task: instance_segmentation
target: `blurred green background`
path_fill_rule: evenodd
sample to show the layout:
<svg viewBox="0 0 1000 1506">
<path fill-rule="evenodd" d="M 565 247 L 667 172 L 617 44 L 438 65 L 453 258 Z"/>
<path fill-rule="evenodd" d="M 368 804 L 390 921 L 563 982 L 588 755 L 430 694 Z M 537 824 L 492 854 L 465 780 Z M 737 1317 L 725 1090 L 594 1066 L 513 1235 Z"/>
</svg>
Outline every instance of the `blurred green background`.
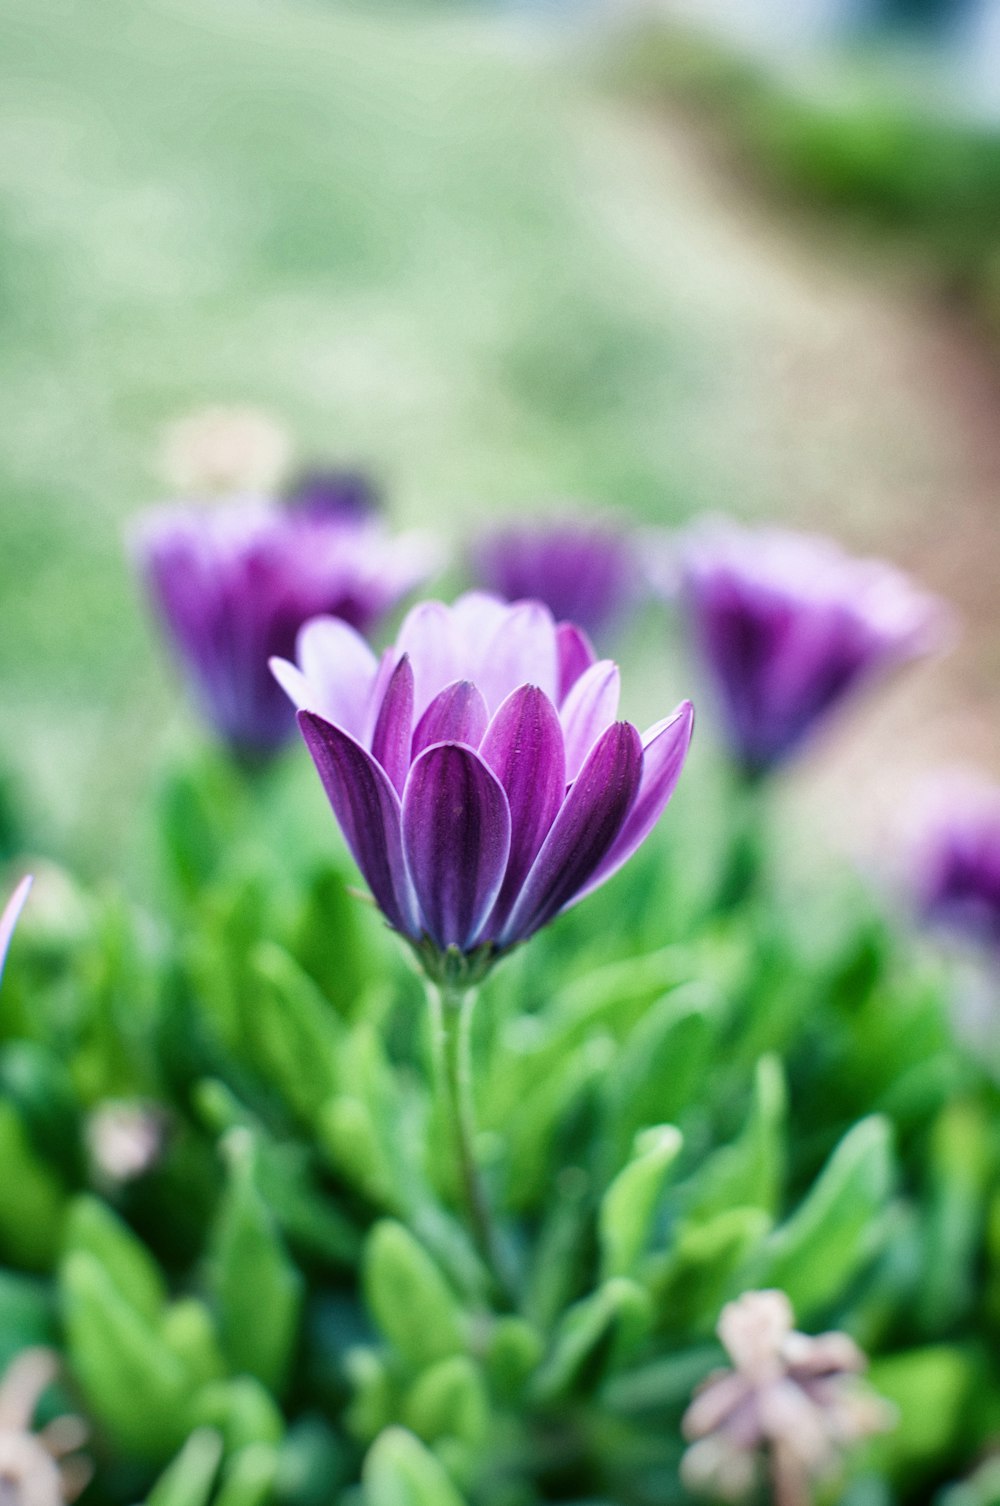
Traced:
<svg viewBox="0 0 1000 1506">
<path fill-rule="evenodd" d="M 260 403 L 291 429 L 302 456 L 369 465 L 387 487 L 396 518 L 460 537 L 493 513 L 544 509 L 570 497 L 667 524 L 709 506 L 831 526 L 861 547 L 886 549 L 965 605 L 972 625 L 963 669 L 918 680 L 915 692 L 875 717 L 870 735 L 934 758 L 946 747 L 982 757 L 1000 657 L 993 587 L 982 563 L 1000 480 L 993 358 L 943 310 L 897 246 L 800 207 L 816 198 L 805 174 L 783 203 L 752 179 L 746 150 L 735 166 L 691 108 L 691 73 L 675 32 L 621 14 L 554 18 L 492 8 L 353 8 L 317 0 L 92 0 L 4 3 L 0 77 L 0 370 L 5 418 L 0 456 L 0 760 L 25 814 L 24 842 L 103 873 L 135 830 L 147 775 L 191 729 L 130 577 L 123 539 L 129 517 L 165 491 L 156 463 L 164 424 L 204 402 Z M 715 129 L 740 90 L 727 94 L 710 68 Z M 665 665 L 662 699 L 687 689 Z M 767 153 L 749 137 L 753 163 L 766 169 Z"/>
</svg>

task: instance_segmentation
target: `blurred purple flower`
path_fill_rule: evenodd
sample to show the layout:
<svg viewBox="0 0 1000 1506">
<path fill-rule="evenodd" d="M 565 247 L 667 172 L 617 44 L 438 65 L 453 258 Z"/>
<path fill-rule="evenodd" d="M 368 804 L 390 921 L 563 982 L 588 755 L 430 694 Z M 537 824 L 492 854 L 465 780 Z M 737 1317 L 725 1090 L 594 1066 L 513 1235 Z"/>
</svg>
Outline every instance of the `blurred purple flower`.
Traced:
<svg viewBox="0 0 1000 1506">
<path fill-rule="evenodd" d="M 509 601 L 532 599 L 545 603 L 556 619 L 575 622 L 595 637 L 602 633 L 635 602 L 639 592 L 639 576 L 632 542 L 625 531 L 606 522 L 580 518 L 537 524 L 510 526 L 487 533 L 477 540 L 471 551 L 472 568 L 478 583 Z"/>
<path fill-rule="evenodd" d="M 307 470 L 298 476 L 285 494 L 287 505 L 295 511 L 317 518 L 358 523 L 369 519 L 378 512 L 380 501 L 379 492 L 369 477 L 361 472 L 327 467 Z"/>
<path fill-rule="evenodd" d="M 694 532 L 682 550 L 680 601 L 713 684 L 732 754 L 749 776 L 764 773 L 793 753 L 829 712 L 877 674 L 932 650 L 942 643 L 947 614 L 941 602 L 916 588 L 904 574 L 884 562 L 851 558 L 833 540 L 776 529 L 752 529 L 719 522 Z"/>
<path fill-rule="evenodd" d="M 32 875 L 26 875 L 17 885 L 0 915 L 0 979 L 2 979 L 8 951 L 16 925 L 29 893 L 33 880 Z"/>
<path fill-rule="evenodd" d="M 341 618 L 360 632 L 369 631 L 389 609 L 426 576 L 433 561 L 425 539 L 387 537 L 377 523 L 345 521 L 283 510 L 262 500 L 250 499 L 211 508 L 179 507 L 154 510 L 142 523 L 135 538 L 140 568 L 159 617 L 181 663 L 203 715 L 235 752 L 250 757 L 273 753 L 291 734 L 295 720 L 268 668 L 268 657 L 293 653 L 297 631 L 307 619 L 326 612 Z"/>
<path fill-rule="evenodd" d="M 631 724 L 617 721 L 619 670 L 608 660 L 599 661 L 579 628 L 555 621 L 546 606 L 532 601 L 508 605 L 487 594 L 469 593 L 450 606 L 426 601 L 408 613 L 395 644 L 378 662 L 366 643 L 343 622 L 324 618 L 306 625 L 298 640 L 298 666 L 275 660 L 274 672 L 300 710 L 300 726 L 346 840 L 389 924 L 419 945 L 432 970 L 447 950 L 477 954 L 483 966 L 609 878 L 646 838 L 674 791 L 690 741 L 693 713 L 687 702 L 641 737 Z"/>
<path fill-rule="evenodd" d="M 1000 788 L 963 781 L 938 792 L 933 813 L 928 817 L 919 852 L 919 894 L 922 912 L 928 920 L 993 951 L 1000 959 Z"/>
</svg>

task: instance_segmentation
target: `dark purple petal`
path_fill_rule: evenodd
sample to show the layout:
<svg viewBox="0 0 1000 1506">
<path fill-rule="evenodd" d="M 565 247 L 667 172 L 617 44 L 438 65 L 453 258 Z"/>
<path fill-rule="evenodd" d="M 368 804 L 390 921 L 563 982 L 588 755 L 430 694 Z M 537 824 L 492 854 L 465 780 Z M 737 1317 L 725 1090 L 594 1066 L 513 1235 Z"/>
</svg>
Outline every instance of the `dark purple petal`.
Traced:
<svg viewBox="0 0 1000 1506">
<path fill-rule="evenodd" d="M 410 748 L 412 739 L 414 696 L 414 677 L 408 657 L 404 655 L 394 670 L 377 714 L 372 740 L 372 755 L 385 771 L 398 794 L 402 795 L 410 763 Z"/>
<path fill-rule="evenodd" d="M 26 875 L 17 885 L 0 915 L 0 978 L 2 978 L 7 954 L 16 925 L 31 888 L 33 880 L 32 875 Z"/>
<path fill-rule="evenodd" d="M 329 800 L 349 848 L 385 916 L 396 929 L 417 938 L 421 929 L 415 900 L 402 855 L 399 799 L 386 773 L 352 737 L 312 712 L 299 712 L 299 724 Z"/>
<path fill-rule="evenodd" d="M 497 711 L 482 743 L 481 754 L 500 780 L 508 797 L 511 817 L 511 844 L 506 876 L 490 929 L 501 924 L 513 903 L 564 799 L 566 782 L 566 765 L 560 720 L 551 702 L 538 687 L 524 686 L 513 692 Z"/>
<path fill-rule="evenodd" d="M 609 660 L 602 660 L 592 666 L 578 679 L 568 695 L 560 713 L 565 743 L 567 781 L 574 780 L 587 755 L 602 732 L 616 719 L 620 692 L 620 675 L 617 665 Z"/>
<path fill-rule="evenodd" d="M 508 860 L 511 825 L 507 798 L 499 781 L 476 752 L 461 744 L 437 744 L 425 750 L 412 766 L 403 799 L 402 818 L 403 845 L 410 877 L 431 938 L 441 949 L 453 945 L 465 951 L 473 945 L 498 896 Z"/>
<path fill-rule="evenodd" d="M 468 680 L 461 680 L 447 687 L 436 696 L 422 716 L 413 735 L 411 758 L 415 759 L 424 749 L 437 742 L 460 742 L 475 748 L 479 747 L 488 723 L 488 714 L 485 702 L 479 690 Z"/>
<path fill-rule="evenodd" d="M 602 734 L 572 786 L 529 873 L 521 893 L 499 938 L 502 945 L 526 938 L 555 915 L 582 889 L 609 851 L 622 828 L 638 792 L 642 768 L 642 744 L 637 730 L 628 723 L 616 723 Z"/>
<path fill-rule="evenodd" d="M 643 764 L 638 793 L 619 834 L 605 858 L 576 898 L 583 898 L 611 877 L 634 853 L 652 830 L 672 796 L 687 756 L 694 725 L 694 708 L 687 700 L 669 717 L 651 727 L 643 738 Z"/>
<path fill-rule="evenodd" d="M 560 706 L 578 679 L 597 660 L 597 655 L 586 633 L 578 626 L 569 622 L 561 622 L 557 628 L 557 649 L 559 669 L 558 697 Z"/>
</svg>

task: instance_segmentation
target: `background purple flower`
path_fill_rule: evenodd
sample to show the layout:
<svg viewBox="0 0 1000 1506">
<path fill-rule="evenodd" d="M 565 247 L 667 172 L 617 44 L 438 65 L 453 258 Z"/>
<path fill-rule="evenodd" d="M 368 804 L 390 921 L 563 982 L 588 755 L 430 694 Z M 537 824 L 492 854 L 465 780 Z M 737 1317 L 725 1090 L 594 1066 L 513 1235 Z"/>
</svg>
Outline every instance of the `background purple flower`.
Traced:
<svg viewBox="0 0 1000 1506">
<path fill-rule="evenodd" d="M 369 519 L 379 511 L 381 499 L 377 488 L 368 476 L 358 471 L 328 467 L 316 467 L 303 472 L 295 479 L 285 494 L 286 503 L 290 508 L 317 518 L 357 522 Z"/>
<path fill-rule="evenodd" d="M 747 774 L 758 775 L 788 757 L 831 710 L 877 674 L 926 652 L 941 643 L 946 614 L 940 602 L 917 589 L 900 571 L 880 561 L 852 559 L 833 540 L 776 529 L 753 529 L 718 523 L 694 532 L 682 552 L 680 600 L 698 650 L 711 678 L 730 749 Z"/>
<path fill-rule="evenodd" d="M 2 978 L 8 951 L 16 925 L 29 893 L 33 880 L 31 875 L 26 875 L 17 885 L 0 914 L 0 978 Z"/>
<path fill-rule="evenodd" d="M 237 753 L 252 756 L 271 753 L 290 735 L 294 722 L 287 701 L 268 670 L 268 657 L 293 653 L 297 631 L 306 620 L 321 613 L 334 614 L 361 632 L 371 629 L 396 602 L 425 576 L 431 561 L 425 541 L 411 538 L 389 539 L 377 525 L 284 510 L 253 498 L 212 508 L 178 507 L 158 510 L 147 516 L 137 535 L 137 555 L 151 598 L 205 718 Z"/>
<path fill-rule="evenodd" d="M 469 593 L 450 606 L 425 601 L 408 613 L 395 644 L 378 662 L 365 642 L 343 622 L 325 618 L 306 625 L 298 640 L 298 666 L 277 660 L 274 672 L 299 708 L 302 731 L 349 847 L 390 925 L 417 942 L 427 937 L 436 949 L 504 949 L 525 938 L 612 875 L 645 839 L 673 793 L 690 741 L 693 713 L 689 702 L 641 736 L 630 723 L 616 721 L 620 672 L 609 660 L 598 661 L 584 635 L 536 601 L 508 605 L 486 594 Z"/>
<path fill-rule="evenodd" d="M 921 908 L 925 918 L 994 951 L 1000 960 L 1000 787 L 956 781 L 938 791 L 923 832 L 918 855 L 918 889 Z"/>
<path fill-rule="evenodd" d="M 632 543 L 624 527 L 587 519 L 566 519 L 548 523 L 513 525 L 484 534 L 471 548 L 471 566 L 478 583 L 509 601 L 535 599 L 546 604 L 557 620 L 574 621 L 595 637 L 600 635 L 635 602 L 640 592 L 639 575 Z"/>
</svg>

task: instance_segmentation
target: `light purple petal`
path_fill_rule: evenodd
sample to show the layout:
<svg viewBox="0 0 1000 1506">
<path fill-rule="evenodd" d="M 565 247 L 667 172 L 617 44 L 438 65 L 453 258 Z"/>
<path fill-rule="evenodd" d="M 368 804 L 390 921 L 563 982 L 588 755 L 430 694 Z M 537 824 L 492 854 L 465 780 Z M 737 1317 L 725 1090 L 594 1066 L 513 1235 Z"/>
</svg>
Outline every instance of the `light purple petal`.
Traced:
<svg viewBox="0 0 1000 1506">
<path fill-rule="evenodd" d="M 616 723 L 600 737 L 570 790 L 534 863 L 520 895 L 499 938 L 502 945 L 526 938 L 573 900 L 608 853 L 621 830 L 637 795 L 642 771 L 642 747 L 638 731 L 628 723 Z"/>
<path fill-rule="evenodd" d="M 456 640 L 460 647 L 463 663 L 467 663 L 469 668 L 478 668 L 484 654 L 496 632 L 511 610 L 509 604 L 495 595 L 486 592 L 473 590 L 465 593 L 456 599 L 450 608 Z"/>
<path fill-rule="evenodd" d="M 638 793 L 621 831 L 603 861 L 575 898 L 581 899 L 605 882 L 631 857 L 652 830 L 672 796 L 688 753 L 694 724 L 694 707 L 686 700 L 672 714 L 649 729 L 643 739 L 643 768 Z"/>
<path fill-rule="evenodd" d="M 403 846 L 410 876 L 431 938 L 441 948 L 453 945 L 465 951 L 473 945 L 498 896 L 509 855 L 511 823 L 507 798 L 499 781 L 477 753 L 464 745 L 436 744 L 424 751 L 411 768 L 403 800 L 402 817 Z"/>
<path fill-rule="evenodd" d="M 388 775 L 394 787 L 401 797 L 409 768 L 413 726 L 414 678 L 409 659 L 405 655 L 393 671 L 377 714 L 372 737 L 372 755 Z"/>
<path fill-rule="evenodd" d="M 561 709 L 560 716 L 565 740 L 567 781 L 575 779 L 588 754 L 600 735 L 616 719 L 620 693 L 620 675 L 617 665 L 609 660 L 602 660 L 591 666 L 574 684 Z"/>
<path fill-rule="evenodd" d="M 32 885 L 33 875 L 26 875 L 17 885 L 0 915 L 0 978 L 2 978 L 8 950 L 18 920 Z"/>
<path fill-rule="evenodd" d="M 558 660 L 555 624 L 550 612 L 540 602 L 526 601 L 517 604 L 508 610 L 484 653 L 477 680 L 490 710 L 494 712 L 513 690 L 525 684 L 537 684 L 554 703 L 558 686 Z"/>
<path fill-rule="evenodd" d="M 566 783 L 566 765 L 559 717 L 550 701 L 539 688 L 527 685 L 513 691 L 494 716 L 482 744 L 481 754 L 500 780 L 507 795 L 511 816 L 511 843 L 506 875 L 490 928 L 502 924 L 521 887 L 563 801 Z"/>
<path fill-rule="evenodd" d="M 302 690 L 301 684 L 275 663 L 272 668 L 283 687 L 299 708 L 313 711 L 357 738 L 365 736 L 369 700 L 377 669 L 376 657 L 365 639 L 344 621 L 333 617 L 312 618 L 299 632 L 296 647 L 299 670 L 308 690 L 306 699 L 299 700 L 296 693 Z"/>
<path fill-rule="evenodd" d="M 307 710 L 299 713 L 300 727 L 346 841 L 380 908 L 394 927 L 416 938 L 421 934 L 419 915 L 402 856 L 399 799 L 388 777 L 372 756 L 344 731 Z"/>
<path fill-rule="evenodd" d="M 570 690 L 583 673 L 596 661 L 597 655 L 586 633 L 574 623 L 562 622 L 557 627 L 557 650 L 559 669 L 559 705 L 564 701 Z"/>
<path fill-rule="evenodd" d="M 409 655 L 414 675 L 415 691 L 415 714 L 419 718 L 432 699 L 446 686 L 461 676 L 462 669 L 450 609 L 441 602 L 428 601 L 420 603 L 409 612 L 403 622 L 396 643 L 396 656 Z"/>
<path fill-rule="evenodd" d="M 460 680 L 447 687 L 436 696 L 422 716 L 413 735 L 411 758 L 415 759 L 424 749 L 437 742 L 460 742 L 475 748 L 479 747 L 488 723 L 488 714 L 485 702 L 479 690 L 469 680 Z"/>
</svg>

